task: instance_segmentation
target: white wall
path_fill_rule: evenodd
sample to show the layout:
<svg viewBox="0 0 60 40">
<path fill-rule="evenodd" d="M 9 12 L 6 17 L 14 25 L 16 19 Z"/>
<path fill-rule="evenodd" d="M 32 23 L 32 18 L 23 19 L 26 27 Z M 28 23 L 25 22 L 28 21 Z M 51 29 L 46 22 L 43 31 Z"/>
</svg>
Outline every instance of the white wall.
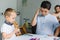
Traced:
<svg viewBox="0 0 60 40">
<path fill-rule="evenodd" d="M 15 8 L 13 9 L 17 10 L 17 0 L 0 0 L 0 12 L 4 12 L 6 8 L 10 7 L 11 8 Z"/>
<path fill-rule="evenodd" d="M 21 13 L 19 14 L 21 15 L 17 16 L 16 20 L 19 24 L 20 25 L 21 25 L 21 21 L 22 17 L 21 19 L 22 15 L 22 0 L 17 0 L 17 11 Z"/>
</svg>

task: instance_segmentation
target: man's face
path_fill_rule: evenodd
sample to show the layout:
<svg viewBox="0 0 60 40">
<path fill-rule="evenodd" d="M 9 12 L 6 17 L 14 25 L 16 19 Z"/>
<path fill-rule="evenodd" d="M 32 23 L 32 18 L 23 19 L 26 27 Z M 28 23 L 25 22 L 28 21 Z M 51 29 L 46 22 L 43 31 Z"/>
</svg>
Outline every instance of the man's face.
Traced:
<svg viewBox="0 0 60 40">
<path fill-rule="evenodd" d="M 16 13 L 14 12 L 12 12 L 10 16 L 7 16 L 7 21 L 11 23 L 13 23 L 14 22 L 16 17 Z"/>
<path fill-rule="evenodd" d="M 49 10 L 44 8 L 41 8 L 40 11 L 42 15 L 47 15 L 49 12 Z"/>
</svg>

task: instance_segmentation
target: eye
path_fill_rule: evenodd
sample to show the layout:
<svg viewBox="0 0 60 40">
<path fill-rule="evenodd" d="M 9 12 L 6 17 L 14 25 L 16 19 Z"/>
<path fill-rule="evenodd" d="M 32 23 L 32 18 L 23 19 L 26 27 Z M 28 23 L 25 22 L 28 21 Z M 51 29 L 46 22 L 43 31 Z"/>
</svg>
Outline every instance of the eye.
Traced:
<svg viewBox="0 0 60 40">
<path fill-rule="evenodd" d="M 45 12 L 46 13 L 48 11 L 41 10 L 41 12 Z"/>
<path fill-rule="evenodd" d="M 47 12 L 46 10 L 45 13 Z"/>
</svg>

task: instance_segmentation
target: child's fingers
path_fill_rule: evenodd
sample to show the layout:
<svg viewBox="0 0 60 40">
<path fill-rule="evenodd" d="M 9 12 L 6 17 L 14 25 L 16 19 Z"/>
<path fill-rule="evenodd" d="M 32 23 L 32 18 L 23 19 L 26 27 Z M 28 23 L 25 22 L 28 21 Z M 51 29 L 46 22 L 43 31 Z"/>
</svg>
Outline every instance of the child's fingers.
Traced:
<svg viewBox="0 0 60 40">
<path fill-rule="evenodd" d="M 20 30 L 19 29 L 15 29 L 15 33 L 19 32 Z"/>
</svg>

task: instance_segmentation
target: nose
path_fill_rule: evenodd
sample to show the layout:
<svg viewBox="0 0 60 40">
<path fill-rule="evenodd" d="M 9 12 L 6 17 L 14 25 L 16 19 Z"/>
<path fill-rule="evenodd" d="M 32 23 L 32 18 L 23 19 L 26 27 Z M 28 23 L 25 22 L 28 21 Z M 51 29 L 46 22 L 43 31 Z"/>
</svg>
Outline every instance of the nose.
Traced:
<svg viewBox="0 0 60 40">
<path fill-rule="evenodd" d="M 15 21 L 15 18 L 12 20 Z"/>
</svg>

